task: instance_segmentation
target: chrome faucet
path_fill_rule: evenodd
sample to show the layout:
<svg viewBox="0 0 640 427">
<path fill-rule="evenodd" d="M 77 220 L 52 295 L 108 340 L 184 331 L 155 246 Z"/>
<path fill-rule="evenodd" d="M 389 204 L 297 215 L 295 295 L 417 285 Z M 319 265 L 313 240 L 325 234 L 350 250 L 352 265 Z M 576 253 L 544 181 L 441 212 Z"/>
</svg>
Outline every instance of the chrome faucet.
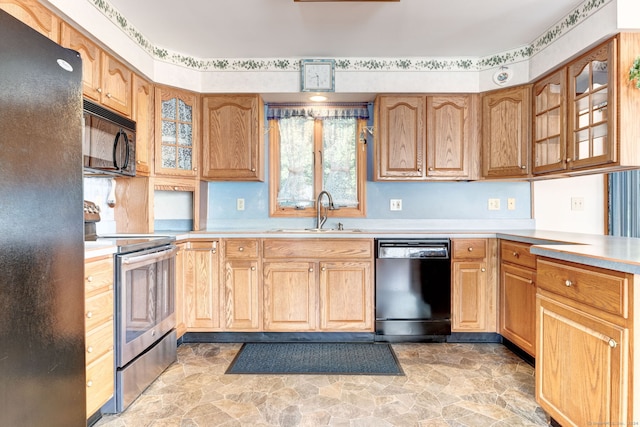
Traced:
<svg viewBox="0 0 640 427">
<path fill-rule="evenodd" d="M 316 205 L 317 210 L 316 221 L 316 229 L 321 229 L 327 219 L 327 214 L 325 209 L 325 215 L 322 215 L 322 207 L 321 200 L 323 195 L 326 195 L 328 199 L 328 210 L 336 210 L 335 205 L 334 207 L 333 200 L 331 195 L 328 191 L 324 190 L 319 193 L 317 198 Z"/>
</svg>

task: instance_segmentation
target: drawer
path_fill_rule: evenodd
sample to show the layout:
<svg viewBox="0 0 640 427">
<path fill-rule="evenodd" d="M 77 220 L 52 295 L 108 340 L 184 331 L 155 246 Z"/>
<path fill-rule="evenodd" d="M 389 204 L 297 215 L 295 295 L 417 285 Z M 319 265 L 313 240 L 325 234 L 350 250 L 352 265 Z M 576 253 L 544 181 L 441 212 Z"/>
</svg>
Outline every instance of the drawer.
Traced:
<svg viewBox="0 0 640 427">
<path fill-rule="evenodd" d="M 86 407 L 87 417 L 92 415 L 114 395 L 114 352 L 109 352 L 86 367 Z"/>
<path fill-rule="evenodd" d="M 90 261 L 85 263 L 85 295 L 89 296 L 97 292 L 101 291 L 102 288 L 106 288 L 113 287 L 114 280 L 113 257 Z"/>
<path fill-rule="evenodd" d="M 619 272 L 587 266 L 568 263 L 562 263 L 538 258 L 537 267 L 537 284 L 539 288 L 558 294 L 589 306 L 628 319 L 628 309 L 629 275 Z"/>
<path fill-rule="evenodd" d="M 500 253 L 501 261 L 508 262 L 528 268 L 535 269 L 536 267 L 536 256 L 530 253 L 531 244 L 515 242 L 511 241 L 501 240 Z"/>
<path fill-rule="evenodd" d="M 487 239 L 452 239 L 452 255 L 454 259 L 482 259 L 486 258 L 487 250 Z"/>
<path fill-rule="evenodd" d="M 373 240 L 369 239 L 265 239 L 263 242 L 263 250 L 264 258 L 290 258 L 315 260 L 324 259 L 370 259 L 373 255 Z"/>
<path fill-rule="evenodd" d="M 218 246 L 218 242 L 217 240 L 215 241 L 192 241 L 187 244 L 187 249 L 192 250 L 213 250 L 213 251 L 217 250 Z"/>
<path fill-rule="evenodd" d="M 258 240 L 254 239 L 229 239 L 225 241 L 225 257 L 230 258 L 258 258 Z"/>
<path fill-rule="evenodd" d="M 114 305 L 114 296 L 112 291 L 109 291 L 95 295 L 85 299 L 85 331 L 89 331 L 102 324 L 108 321 L 113 321 Z"/>
<path fill-rule="evenodd" d="M 114 326 L 113 321 L 108 321 L 92 330 L 87 330 L 85 345 L 86 357 L 86 364 L 89 365 L 101 356 L 114 349 Z"/>
</svg>

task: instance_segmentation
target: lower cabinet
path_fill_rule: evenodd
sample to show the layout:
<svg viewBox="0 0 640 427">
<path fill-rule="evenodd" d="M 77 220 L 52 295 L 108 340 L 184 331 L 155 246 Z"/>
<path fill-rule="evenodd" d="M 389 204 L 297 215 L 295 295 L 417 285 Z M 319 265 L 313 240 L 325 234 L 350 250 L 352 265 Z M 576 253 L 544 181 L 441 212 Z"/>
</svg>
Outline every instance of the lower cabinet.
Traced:
<svg viewBox="0 0 640 427">
<path fill-rule="evenodd" d="M 537 312 L 536 399 L 543 409 L 562 426 L 613 425 L 632 425 L 638 420 L 628 402 L 633 402 L 630 393 L 633 351 L 630 347 L 632 333 L 631 324 L 629 292 L 633 287 L 633 275 L 570 263 L 539 258 L 537 271 L 538 287 L 536 302 Z"/>
<path fill-rule="evenodd" d="M 500 334 L 505 338 L 533 357 L 536 357 L 536 331 L 535 327 L 536 313 L 536 256 L 530 253 L 530 244 L 510 241 L 501 240 L 500 247 Z"/>
<path fill-rule="evenodd" d="M 497 287 L 495 270 L 496 248 L 496 239 L 452 239 L 452 332 L 497 332 Z"/>
<path fill-rule="evenodd" d="M 186 244 L 182 262 L 183 288 L 183 304 L 177 304 L 182 306 L 184 323 L 187 331 L 212 331 L 220 328 L 220 301 L 218 240 L 211 241 L 192 241 Z"/>
<path fill-rule="evenodd" d="M 114 283 L 113 256 L 85 260 L 85 335 L 86 387 L 86 413 L 87 419 L 99 410 L 114 394 L 114 378 L 115 373 L 114 354 Z"/>
<path fill-rule="evenodd" d="M 223 329 L 231 331 L 256 331 L 262 328 L 261 314 L 262 282 L 260 275 L 260 248 L 258 239 L 223 239 L 224 258 L 223 265 L 223 314 L 222 325 Z"/>
<path fill-rule="evenodd" d="M 331 331 L 352 332 L 373 331 L 374 322 L 373 267 L 373 241 L 369 239 L 263 239 L 264 271 L 264 330 L 269 331 L 294 331 L 298 332 L 319 331 Z"/>
</svg>

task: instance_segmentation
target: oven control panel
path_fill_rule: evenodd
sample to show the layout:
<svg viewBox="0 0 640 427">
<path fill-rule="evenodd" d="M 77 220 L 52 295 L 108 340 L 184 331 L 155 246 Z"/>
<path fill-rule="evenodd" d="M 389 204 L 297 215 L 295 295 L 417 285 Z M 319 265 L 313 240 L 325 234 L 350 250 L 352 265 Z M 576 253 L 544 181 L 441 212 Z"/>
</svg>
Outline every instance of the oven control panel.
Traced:
<svg viewBox="0 0 640 427">
<path fill-rule="evenodd" d="M 100 207 L 93 202 L 85 200 L 83 202 L 84 222 L 100 222 Z"/>
</svg>

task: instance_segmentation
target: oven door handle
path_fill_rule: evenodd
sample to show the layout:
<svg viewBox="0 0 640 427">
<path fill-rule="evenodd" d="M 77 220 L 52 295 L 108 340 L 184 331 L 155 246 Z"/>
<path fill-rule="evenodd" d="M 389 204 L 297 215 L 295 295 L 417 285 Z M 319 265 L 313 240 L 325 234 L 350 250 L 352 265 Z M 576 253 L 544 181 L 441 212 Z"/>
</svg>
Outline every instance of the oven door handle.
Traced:
<svg viewBox="0 0 640 427">
<path fill-rule="evenodd" d="M 121 260 L 122 264 L 130 265 L 134 264 L 143 263 L 150 260 L 159 261 L 169 258 L 173 256 L 177 253 L 178 249 L 176 245 L 171 245 L 166 250 L 154 252 L 147 254 L 141 255 L 123 256 Z"/>
</svg>

